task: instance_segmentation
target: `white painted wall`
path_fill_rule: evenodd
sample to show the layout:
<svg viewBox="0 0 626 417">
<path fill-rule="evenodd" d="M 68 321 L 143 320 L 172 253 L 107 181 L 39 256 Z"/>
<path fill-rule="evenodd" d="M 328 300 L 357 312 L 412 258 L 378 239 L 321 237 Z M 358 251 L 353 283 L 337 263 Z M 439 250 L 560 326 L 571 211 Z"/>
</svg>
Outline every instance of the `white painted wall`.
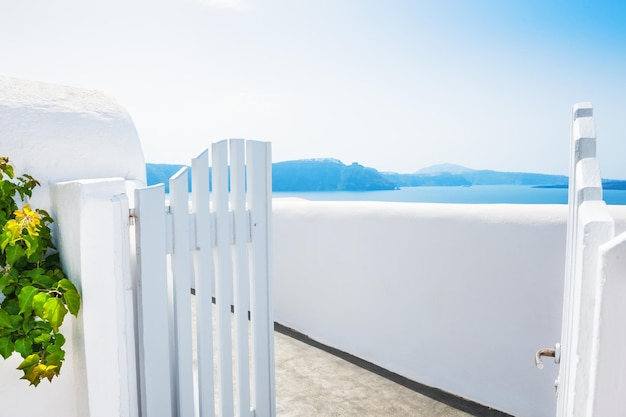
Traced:
<svg viewBox="0 0 626 417">
<path fill-rule="evenodd" d="M 75 333 L 76 325 L 76 320 L 68 315 L 61 329 L 62 333 L 69 338 L 66 344 L 66 359 L 63 365 L 60 376 L 51 383 L 44 381 L 37 387 L 29 386 L 27 381 L 21 380 L 22 372 L 15 369 L 23 359 L 19 354 L 15 354 L 6 360 L 0 360 L 0 399 L 2 399 L 2 408 L 0 412 L 0 416 L 15 417 L 37 417 L 41 416 L 60 417 L 79 417 L 88 416 L 86 409 L 85 382 L 75 376 L 85 374 L 84 362 L 74 360 L 75 352 L 72 347 L 72 338 Z"/>
<path fill-rule="evenodd" d="M 18 174 L 28 173 L 41 182 L 42 187 L 36 189 L 31 200 L 33 207 L 49 210 L 57 221 L 52 227 L 61 226 L 57 232 L 63 265 L 69 277 L 82 290 L 83 306 L 78 319 L 66 315 L 63 331 L 68 336 L 66 360 L 60 376 L 51 383 L 44 381 L 37 388 L 29 387 L 27 381 L 19 381 L 20 373 L 15 368 L 21 360 L 18 354 L 5 361 L 0 361 L 0 398 L 4 399 L 0 416 L 23 417 L 41 416 L 58 417 L 83 417 L 128 415 L 132 382 L 125 382 L 120 376 L 124 370 L 123 345 L 118 343 L 128 329 L 118 327 L 120 300 L 126 296 L 114 278 L 124 278 L 122 270 L 128 266 L 120 252 L 119 232 L 125 229 L 112 227 L 122 219 L 111 212 L 112 197 L 145 182 L 145 167 L 142 149 L 131 118 L 124 109 L 99 92 L 5 77 L 0 77 L 0 155 L 9 157 Z M 57 182 L 91 178 L 58 187 L 55 204 L 51 201 L 51 188 Z M 87 367 L 98 371 L 87 374 Z M 111 177 L 116 179 L 92 180 Z"/>
<path fill-rule="evenodd" d="M 534 367 L 534 354 L 539 348 L 552 347 L 560 336 L 567 207 L 563 205 L 462 205 L 356 202 L 314 202 L 292 199 L 274 199 L 274 278 L 275 320 L 321 342 L 347 352 L 409 378 L 520 417 L 546 417 L 554 415 L 556 406 L 553 384 L 559 369 L 549 358 L 541 371 Z M 618 231 L 626 229 L 626 207 L 611 207 Z"/>
</svg>

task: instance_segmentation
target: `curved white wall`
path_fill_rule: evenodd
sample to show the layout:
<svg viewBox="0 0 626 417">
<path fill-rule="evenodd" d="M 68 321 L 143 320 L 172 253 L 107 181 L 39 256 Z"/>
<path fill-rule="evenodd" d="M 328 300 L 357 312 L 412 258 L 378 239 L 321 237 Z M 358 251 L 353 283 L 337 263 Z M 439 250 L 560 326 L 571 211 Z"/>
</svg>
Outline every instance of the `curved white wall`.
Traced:
<svg viewBox="0 0 626 417">
<path fill-rule="evenodd" d="M 534 367 L 534 353 L 540 348 L 553 346 L 560 338 L 567 207 L 563 205 L 460 205 L 360 202 L 313 202 L 291 199 L 274 199 L 274 276 L 275 320 L 321 342 L 347 352 L 409 378 L 517 416 L 549 417 L 555 414 L 554 380 L 559 370 L 549 357 L 542 371 Z M 626 207 L 613 207 L 618 229 L 624 229 Z"/>
<path fill-rule="evenodd" d="M 9 157 L 18 174 L 28 173 L 41 182 L 42 188 L 38 189 L 32 200 L 33 206 L 50 209 L 50 188 L 51 183 L 80 179 L 120 177 L 146 184 L 145 162 L 142 148 L 130 115 L 120 106 L 101 92 L 0 76 L 0 155 Z"/>
</svg>

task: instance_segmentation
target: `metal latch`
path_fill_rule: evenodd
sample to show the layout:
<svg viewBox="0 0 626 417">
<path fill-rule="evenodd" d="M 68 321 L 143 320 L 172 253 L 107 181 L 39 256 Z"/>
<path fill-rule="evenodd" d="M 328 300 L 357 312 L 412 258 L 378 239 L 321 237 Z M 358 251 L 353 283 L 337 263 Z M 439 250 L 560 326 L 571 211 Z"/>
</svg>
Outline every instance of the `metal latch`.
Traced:
<svg viewBox="0 0 626 417">
<path fill-rule="evenodd" d="M 538 350 L 535 355 L 535 364 L 538 369 L 543 369 L 544 365 L 541 359 L 542 356 L 549 357 L 553 357 L 556 364 L 560 364 L 561 348 L 560 343 L 556 343 L 554 348 L 546 348 Z"/>
</svg>

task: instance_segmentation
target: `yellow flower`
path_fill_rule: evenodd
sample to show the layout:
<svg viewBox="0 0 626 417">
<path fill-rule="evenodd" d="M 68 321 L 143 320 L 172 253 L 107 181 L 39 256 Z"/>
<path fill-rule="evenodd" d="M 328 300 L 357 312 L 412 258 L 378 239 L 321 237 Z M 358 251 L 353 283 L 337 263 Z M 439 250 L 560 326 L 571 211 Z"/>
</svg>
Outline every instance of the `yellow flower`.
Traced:
<svg viewBox="0 0 626 417">
<path fill-rule="evenodd" d="M 41 219 L 40 215 L 36 212 L 32 210 L 27 203 L 21 210 L 15 210 L 14 213 L 16 222 L 20 225 L 22 229 L 27 229 L 28 234 L 31 236 L 38 236 L 39 226 L 40 228 Z M 21 229 L 20 232 L 21 235 Z"/>
<path fill-rule="evenodd" d="M 21 210 L 14 210 L 15 219 L 8 220 L 2 229 L 2 233 L 0 237 L 0 250 L 4 251 L 7 245 L 15 246 L 18 242 L 23 241 L 29 250 L 31 247 L 31 240 L 24 238 L 24 229 L 30 238 L 39 236 L 39 231 L 41 224 L 41 216 L 36 212 L 31 209 L 29 205 L 25 205 Z"/>
</svg>

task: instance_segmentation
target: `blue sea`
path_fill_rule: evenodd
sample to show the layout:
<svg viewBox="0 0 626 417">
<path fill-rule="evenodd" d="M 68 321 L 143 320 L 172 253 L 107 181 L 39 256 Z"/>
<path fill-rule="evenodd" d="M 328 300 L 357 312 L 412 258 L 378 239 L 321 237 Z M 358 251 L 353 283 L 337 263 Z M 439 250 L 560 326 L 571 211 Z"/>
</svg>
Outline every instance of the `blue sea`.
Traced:
<svg viewBox="0 0 626 417">
<path fill-rule="evenodd" d="M 567 204 L 568 190 L 564 188 L 534 188 L 530 186 L 507 186 L 435 187 L 405 187 L 398 190 L 380 191 L 346 191 L 324 192 L 274 192 L 272 196 L 276 198 L 287 197 L 297 197 L 317 201 L 375 201 L 408 202 L 449 203 L 476 204 Z M 603 197 L 607 204 L 616 205 L 626 205 L 626 190 L 604 190 Z"/>
</svg>

